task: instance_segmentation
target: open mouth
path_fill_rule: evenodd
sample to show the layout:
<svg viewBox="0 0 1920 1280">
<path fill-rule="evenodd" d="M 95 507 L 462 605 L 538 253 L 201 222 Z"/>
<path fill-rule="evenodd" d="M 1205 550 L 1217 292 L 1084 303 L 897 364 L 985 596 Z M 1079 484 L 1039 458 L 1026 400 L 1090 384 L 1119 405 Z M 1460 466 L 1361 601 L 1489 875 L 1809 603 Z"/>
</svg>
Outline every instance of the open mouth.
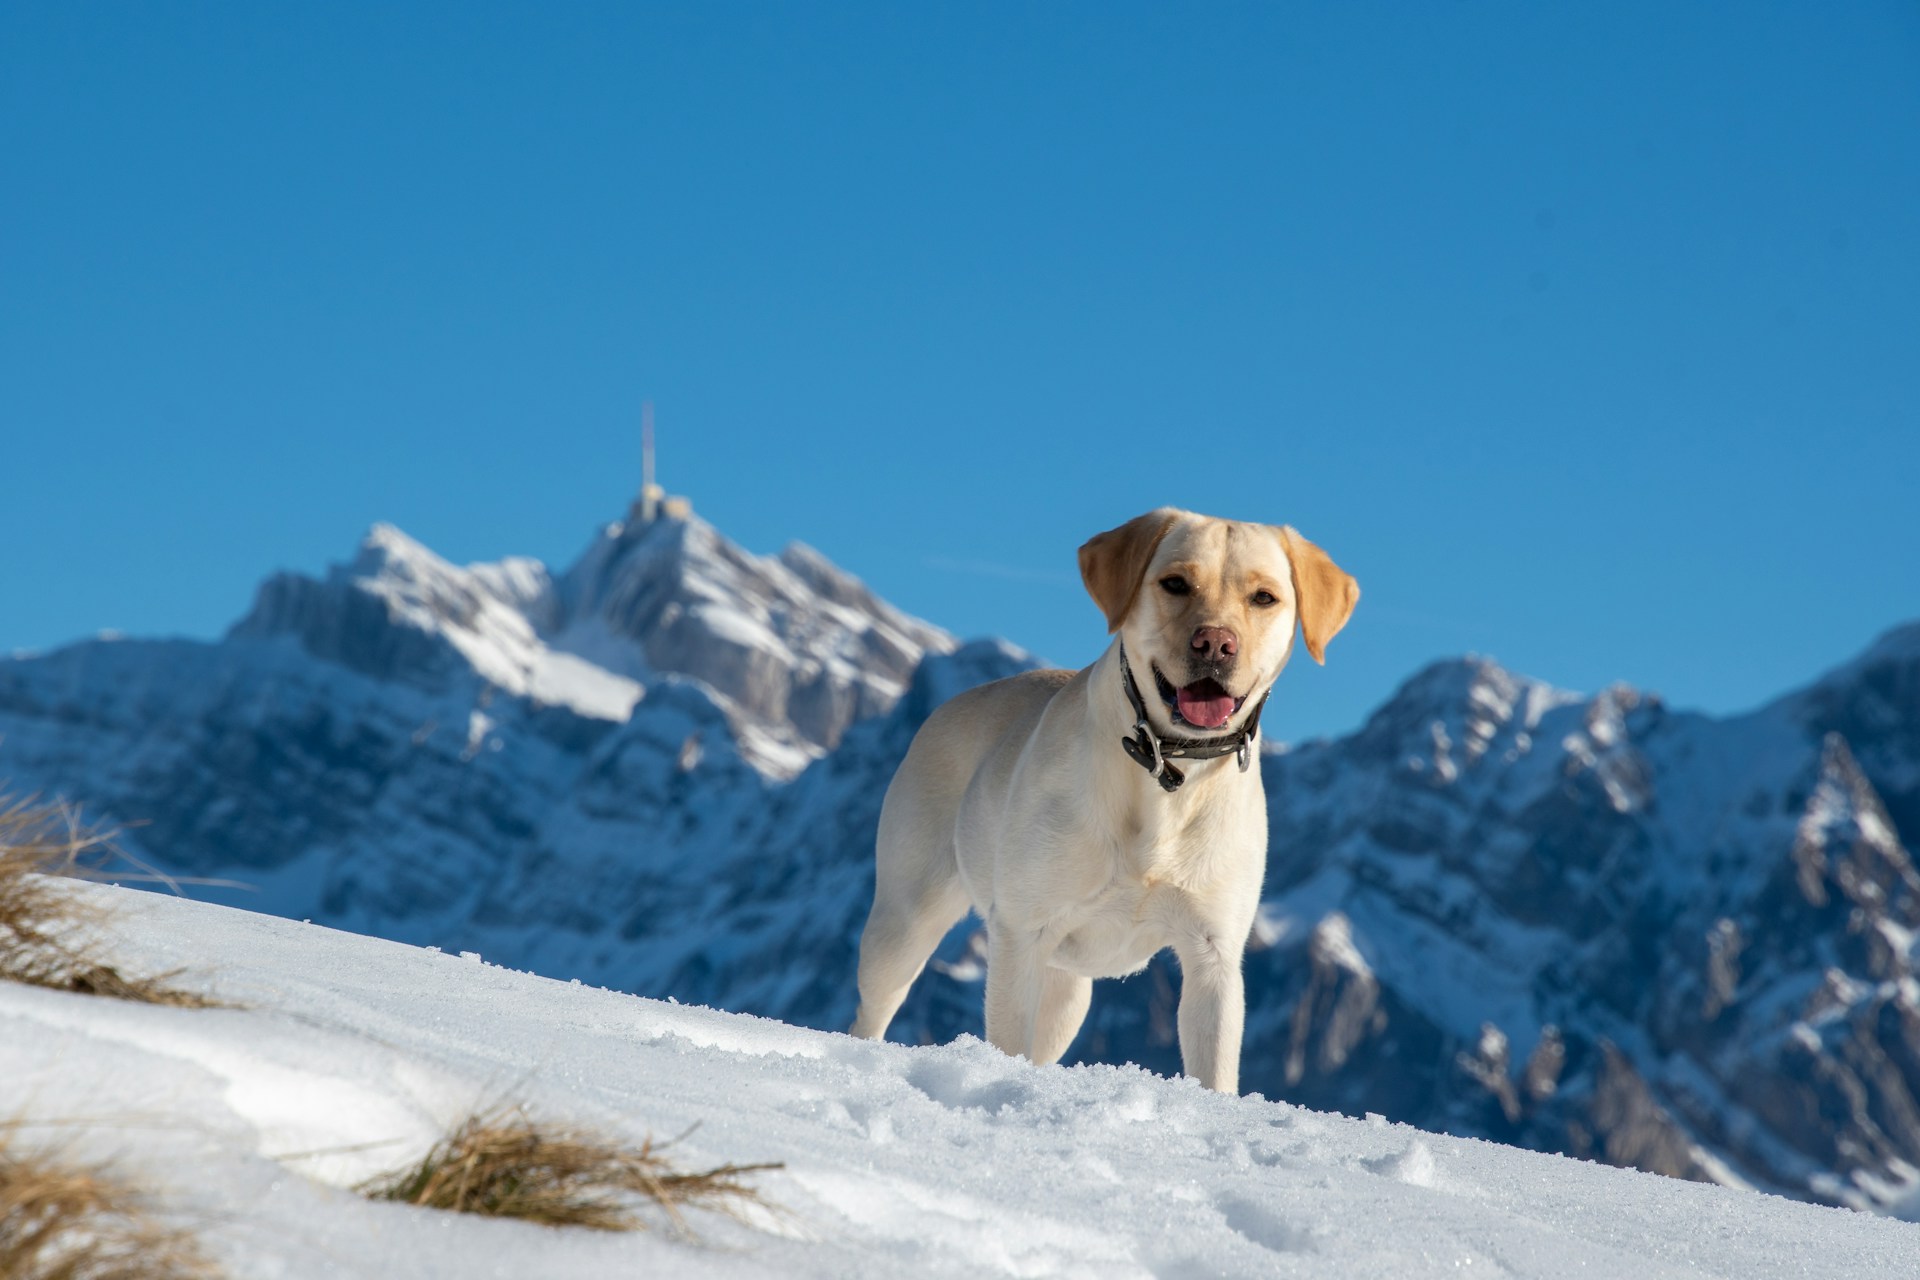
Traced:
<svg viewBox="0 0 1920 1280">
<path fill-rule="evenodd" d="M 1183 721 L 1197 728 L 1216 729 L 1223 727 L 1245 702 L 1244 696 L 1236 698 L 1217 681 L 1209 677 L 1178 688 L 1172 685 L 1155 666 L 1152 670 L 1157 692 L 1171 710 L 1176 721 Z"/>
</svg>

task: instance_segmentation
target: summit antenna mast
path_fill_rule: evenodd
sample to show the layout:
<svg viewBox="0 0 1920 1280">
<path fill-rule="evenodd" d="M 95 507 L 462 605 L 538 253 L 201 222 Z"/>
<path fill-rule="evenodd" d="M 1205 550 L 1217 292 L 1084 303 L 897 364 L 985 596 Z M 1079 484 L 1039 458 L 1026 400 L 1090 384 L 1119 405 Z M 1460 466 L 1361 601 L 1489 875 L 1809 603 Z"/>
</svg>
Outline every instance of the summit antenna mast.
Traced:
<svg viewBox="0 0 1920 1280">
<path fill-rule="evenodd" d="M 654 415 L 652 401 L 643 401 L 642 418 L 642 446 L 643 480 L 640 497 L 641 519 L 649 523 L 657 516 L 661 491 L 656 484 L 655 465 Z"/>
</svg>

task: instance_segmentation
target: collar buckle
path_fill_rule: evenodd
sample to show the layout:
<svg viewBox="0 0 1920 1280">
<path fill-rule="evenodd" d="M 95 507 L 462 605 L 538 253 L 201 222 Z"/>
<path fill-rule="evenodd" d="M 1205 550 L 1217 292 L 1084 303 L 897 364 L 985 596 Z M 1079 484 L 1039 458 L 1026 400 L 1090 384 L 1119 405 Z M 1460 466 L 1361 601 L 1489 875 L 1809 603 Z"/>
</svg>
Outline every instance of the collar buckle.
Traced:
<svg viewBox="0 0 1920 1280">
<path fill-rule="evenodd" d="M 1206 759 L 1234 754 L 1240 772 L 1247 773 L 1253 761 L 1253 746 L 1268 693 L 1264 694 L 1241 730 L 1234 734 L 1208 739 L 1169 739 L 1164 742 L 1154 731 L 1147 718 L 1146 705 L 1127 659 L 1123 641 L 1118 647 L 1123 677 L 1123 689 L 1136 715 L 1132 736 L 1120 739 L 1126 754 L 1143 768 L 1170 794 L 1184 783 L 1184 774 L 1169 761 L 1168 756 Z"/>
<path fill-rule="evenodd" d="M 1157 776 L 1166 768 L 1160 740 L 1153 733 L 1145 718 L 1136 720 L 1135 727 L 1136 739 L 1142 742 L 1151 753 L 1151 767 L 1149 772 Z"/>
</svg>

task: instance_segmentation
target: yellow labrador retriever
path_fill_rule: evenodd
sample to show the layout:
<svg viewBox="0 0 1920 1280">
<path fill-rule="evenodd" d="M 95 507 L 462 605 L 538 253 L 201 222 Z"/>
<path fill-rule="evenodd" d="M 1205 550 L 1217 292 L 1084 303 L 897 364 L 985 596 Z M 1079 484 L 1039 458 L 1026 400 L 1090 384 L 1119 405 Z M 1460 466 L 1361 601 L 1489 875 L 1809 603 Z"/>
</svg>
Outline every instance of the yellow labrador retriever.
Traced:
<svg viewBox="0 0 1920 1280">
<path fill-rule="evenodd" d="M 995 1046 L 1038 1063 L 1057 1062 L 1079 1030 L 1090 1003 L 1092 978 L 1137 973 L 1162 947 L 1173 946 L 1184 974 L 1177 1022 L 1184 1070 L 1211 1089 L 1236 1093 L 1244 1007 L 1240 960 L 1258 905 L 1268 833 L 1256 738 L 1261 708 L 1292 650 L 1296 621 L 1314 660 L 1350 617 L 1360 593 L 1354 579 L 1292 528 L 1232 522 L 1163 507 L 1090 539 L 1078 552 L 1085 586 L 1117 638 L 1094 664 L 1080 672 L 1034 671 L 973 689 L 945 703 L 921 727 L 886 794 L 878 831 L 875 899 L 861 941 L 855 1036 L 880 1039 L 941 937 L 972 907 L 987 925 L 986 1034 Z"/>
</svg>

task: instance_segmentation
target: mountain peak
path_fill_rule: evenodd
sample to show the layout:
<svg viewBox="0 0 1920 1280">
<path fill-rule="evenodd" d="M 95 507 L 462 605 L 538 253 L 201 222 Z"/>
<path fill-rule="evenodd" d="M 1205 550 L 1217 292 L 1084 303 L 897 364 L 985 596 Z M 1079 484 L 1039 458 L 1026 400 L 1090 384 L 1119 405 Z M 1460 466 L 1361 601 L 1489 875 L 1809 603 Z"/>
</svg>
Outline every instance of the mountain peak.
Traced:
<svg viewBox="0 0 1920 1280">
<path fill-rule="evenodd" d="M 1473 720 L 1512 725 L 1521 731 L 1531 731 L 1545 714 L 1557 707 L 1582 701 L 1582 695 L 1514 672 L 1485 655 L 1466 656 L 1436 660 L 1409 677 L 1376 712 L 1362 733 L 1372 733 L 1374 721 L 1395 727 L 1409 721 L 1438 717 L 1449 722 Z"/>
<path fill-rule="evenodd" d="M 946 632 L 896 610 L 815 550 L 795 543 L 773 558 L 753 555 L 698 517 L 688 513 L 608 526 L 556 583 L 560 611 L 552 626 L 552 641 L 603 665 L 638 676 L 645 671 L 667 671 L 701 680 L 725 699 L 732 711 L 759 725 L 784 730 L 792 747 L 808 758 L 835 743 L 849 724 L 892 707 L 924 654 L 950 651 L 956 643 Z"/>
<path fill-rule="evenodd" d="M 922 656 L 955 648 L 951 635 L 897 610 L 812 548 L 794 542 L 775 557 L 755 556 L 688 511 L 603 526 L 570 568 L 556 577 L 539 561 L 524 556 L 457 567 L 391 523 L 372 525 L 347 563 L 331 567 L 321 579 L 281 572 L 261 586 L 253 609 L 229 633 L 236 638 L 292 637 L 315 656 L 374 676 L 439 687 L 465 669 L 500 690 L 598 719 L 624 720 L 647 684 L 664 677 L 691 678 L 716 699 L 755 765 L 775 776 L 787 776 L 836 743 L 851 723 L 885 711 L 900 697 Z"/>
<path fill-rule="evenodd" d="M 361 540 L 356 561 L 393 558 L 404 559 L 424 558 L 439 559 L 424 545 L 391 523 L 380 521 L 371 525 Z"/>
</svg>

